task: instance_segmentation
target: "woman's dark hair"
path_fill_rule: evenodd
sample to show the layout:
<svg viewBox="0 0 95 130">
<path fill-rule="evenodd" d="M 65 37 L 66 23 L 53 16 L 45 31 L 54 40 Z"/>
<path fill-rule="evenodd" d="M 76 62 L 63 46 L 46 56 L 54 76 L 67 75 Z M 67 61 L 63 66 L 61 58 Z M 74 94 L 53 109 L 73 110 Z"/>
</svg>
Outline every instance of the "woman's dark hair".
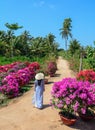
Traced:
<svg viewBox="0 0 95 130">
<path fill-rule="evenodd" d="M 38 80 L 38 84 L 40 87 L 42 79 L 40 80 Z"/>
</svg>

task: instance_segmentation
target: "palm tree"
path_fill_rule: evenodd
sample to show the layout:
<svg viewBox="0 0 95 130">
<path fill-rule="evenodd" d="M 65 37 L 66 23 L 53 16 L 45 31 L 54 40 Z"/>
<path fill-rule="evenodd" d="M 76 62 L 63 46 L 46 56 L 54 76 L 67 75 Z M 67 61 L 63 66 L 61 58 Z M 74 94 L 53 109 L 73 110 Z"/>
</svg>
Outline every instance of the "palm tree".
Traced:
<svg viewBox="0 0 95 130">
<path fill-rule="evenodd" d="M 8 34 L 9 40 L 8 42 L 10 43 L 10 47 L 11 57 L 13 57 L 13 53 L 14 43 L 16 37 L 13 36 L 14 32 L 14 30 L 17 30 L 22 28 L 24 26 L 19 26 L 18 23 L 11 24 L 7 23 L 4 25 L 10 30 L 8 32 L 9 36 Z M 11 38 L 10 36 L 11 33 Z"/>
<path fill-rule="evenodd" d="M 0 31 L 0 41 L 5 41 L 6 36 L 6 32 L 1 30 Z"/>
<path fill-rule="evenodd" d="M 38 56 L 42 55 L 42 51 L 44 51 L 42 44 L 43 38 L 41 37 L 35 37 L 37 38 L 33 38 L 31 42 L 30 50 L 31 52 L 31 56 L 36 56 L 34 55 Z"/>
<path fill-rule="evenodd" d="M 19 48 L 21 51 L 23 55 L 28 55 L 29 47 L 30 42 L 32 37 L 31 36 L 29 32 L 29 31 L 26 30 L 20 35 L 19 46 L 20 47 L 22 48 Z M 20 46 L 20 44 L 21 44 L 21 45 Z M 21 46 L 22 46 L 23 47 L 21 47 Z"/>
<path fill-rule="evenodd" d="M 7 23 L 5 25 L 8 29 L 13 30 L 17 30 L 23 28 L 23 26 L 19 26 L 18 23 L 11 24 Z"/>
<path fill-rule="evenodd" d="M 80 51 L 80 45 L 79 41 L 78 41 L 75 39 L 70 41 L 69 50 L 72 56 L 74 56 L 74 54 L 77 54 L 75 53 Z"/>
<path fill-rule="evenodd" d="M 48 48 L 50 56 L 52 54 L 56 54 L 58 46 L 58 44 L 59 43 L 55 42 L 55 37 L 56 39 L 55 35 L 54 35 L 50 33 L 46 36 Z"/>
<path fill-rule="evenodd" d="M 68 37 L 71 37 L 72 39 L 71 28 L 72 28 L 71 23 L 72 22 L 71 18 L 66 18 L 63 23 L 63 27 L 59 30 L 61 30 L 60 34 L 63 36 L 61 37 L 65 39 L 65 43 L 66 49 L 67 51 L 67 45 Z"/>
</svg>

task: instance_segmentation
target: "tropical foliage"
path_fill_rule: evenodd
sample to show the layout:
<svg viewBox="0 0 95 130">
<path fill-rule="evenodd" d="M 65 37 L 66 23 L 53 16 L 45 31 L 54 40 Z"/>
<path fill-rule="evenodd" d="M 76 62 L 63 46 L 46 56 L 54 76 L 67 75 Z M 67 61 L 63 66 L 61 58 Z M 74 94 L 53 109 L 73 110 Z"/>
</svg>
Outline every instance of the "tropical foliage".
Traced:
<svg viewBox="0 0 95 130">
<path fill-rule="evenodd" d="M 70 41 L 69 49 L 71 56 L 75 56 L 76 54 L 79 55 L 80 51 L 80 45 L 79 41 L 78 41 L 75 39 Z"/>
<path fill-rule="evenodd" d="M 17 36 L 15 35 L 15 31 L 19 30 L 17 29 L 22 29 L 23 27 L 24 26 L 19 26 L 18 23 L 11 24 L 7 23 L 4 25 L 9 29 L 6 31 L 0 31 L 0 56 L 10 57 L 13 58 L 15 56 L 25 56 L 29 58 L 32 58 L 36 56 L 37 57 L 43 58 L 43 57 L 51 55 L 52 56 L 57 56 L 58 43 L 55 40 L 56 37 L 51 33 L 50 33 L 45 37 L 38 37 L 34 38 L 29 32 L 30 31 L 26 31 L 26 30 L 21 34 Z"/>
</svg>

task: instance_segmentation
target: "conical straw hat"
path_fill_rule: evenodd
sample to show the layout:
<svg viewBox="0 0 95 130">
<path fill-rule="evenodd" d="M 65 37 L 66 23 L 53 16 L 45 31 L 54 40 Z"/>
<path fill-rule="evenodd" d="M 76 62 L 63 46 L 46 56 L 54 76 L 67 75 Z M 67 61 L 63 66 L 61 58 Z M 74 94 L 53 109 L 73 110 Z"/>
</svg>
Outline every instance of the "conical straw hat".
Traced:
<svg viewBox="0 0 95 130">
<path fill-rule="evenodd" d="M 39 80 L 44 79 L 44 74 L 42 73 L 37 73 L 35 77 L 36 80 Z"/>
</svg>

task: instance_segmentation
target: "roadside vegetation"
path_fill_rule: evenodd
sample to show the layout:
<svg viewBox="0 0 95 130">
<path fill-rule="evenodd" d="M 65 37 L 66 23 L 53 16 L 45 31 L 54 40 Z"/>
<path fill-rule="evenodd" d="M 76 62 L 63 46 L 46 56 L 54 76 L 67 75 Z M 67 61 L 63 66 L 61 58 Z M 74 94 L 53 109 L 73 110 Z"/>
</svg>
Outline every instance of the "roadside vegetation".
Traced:
<svg viewBox="0 0 95 130">
<path fill-rule="evenodd" d="M 90 44 L 87 46 L 80 45 L 83 43 L 78 42 L 80 41 L 75 38 L 74 37 L 72 33 L 72 22 L 71 18 L 67 18 L 63 21 L 62 28 L 60 29 L 60 33 L 65 42 L 65 49 L 60 49 L 59 54 L 69 61 L 70 67 L 73 71 L 78 72 L 82 70 L 88 69 L 92 69 L 95 70 L 95 41 L 93 42 L 93 46 L 90 45 Z"/>
</svg>

